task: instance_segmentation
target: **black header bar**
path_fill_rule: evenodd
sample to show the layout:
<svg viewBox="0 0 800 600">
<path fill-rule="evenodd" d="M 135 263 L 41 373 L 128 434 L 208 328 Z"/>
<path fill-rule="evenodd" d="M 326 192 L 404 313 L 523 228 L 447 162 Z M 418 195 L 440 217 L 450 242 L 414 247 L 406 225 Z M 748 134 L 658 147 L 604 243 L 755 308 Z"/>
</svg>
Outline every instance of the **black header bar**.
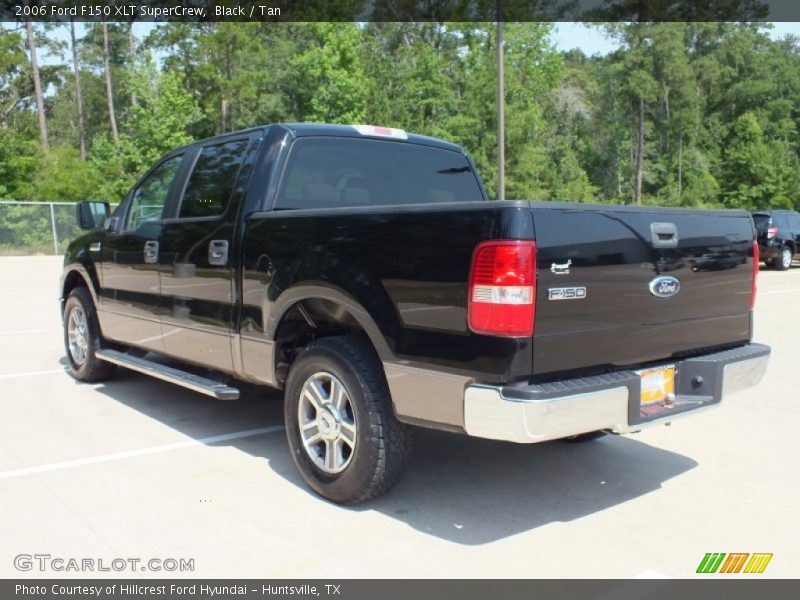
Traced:
<svg viewBox="0 0 800 600">
<path fill-rule="evenodd" d="M 619 22 L 723 22 L 763 21 L 782 22 L 800 21 L 800 3 L 795 0 L 0 0 L 0 21 L 68 21 L 85 22 L 100 21 L 117 22 L 138 21 L 161 22 L 176 21 L 199 22 L 231 21 L 250 22 L 298 22 L 302 21 L 383 22 L 492 22 L 500 20 L 508 22 L 544 21 Z"/>
<path fill-rule="evenodd" d="M 778 600 L 796 598 L 800 595 L 800 580 L 726 579 L 679 580 L 671 579 L 643 580 L 323 580 L 271 580 L 151 579 L 125 580 L 103 579 L 76 579 L 0 580 L 0 596 L 5 600 L 88 600 L 193 600 L 198 599 L 221 600 L 441 600 L 447 597 L 462 600 L 485 600 L 489 598 L 508 600 L 543 600 L 568 598 L 572 600 L 626 600 L 635 599 L 658 600 L 724 598 L 728 600 L 750 600 L 761 597 Z"/>
</svg>

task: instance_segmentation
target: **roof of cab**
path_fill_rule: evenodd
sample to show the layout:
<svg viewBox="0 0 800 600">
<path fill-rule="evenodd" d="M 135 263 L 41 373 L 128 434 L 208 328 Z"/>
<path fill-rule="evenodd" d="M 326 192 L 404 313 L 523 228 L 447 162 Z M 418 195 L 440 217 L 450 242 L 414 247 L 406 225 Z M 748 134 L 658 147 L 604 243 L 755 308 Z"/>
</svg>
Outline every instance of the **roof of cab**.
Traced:
<svg viewBox="0 0 800 600">
<path fill-rule="evenodd" d="M 291 131 L 296 137 L 317 136 L 346 137 L 361 138 L 366 137 L 374 139 L 388 139 L 394 141 L 426 145 L 461 153 L 465 153 L 464 149 L 459 145 L 436 138 L 411 133 L 407 133 L 407 140 L 400 139 L 377 135 L 372 135 L 361 133 L 353 125 L 304 123 L 286 123 L 282 125 Z"/>
<path fill-rule="evenodd" d="M 406 132 L 407 139 L 376 135 L 371 135 L 361 132 L 351 125 L 306 123 L 279 123 L 277 124 L 270 124 L 229 132 L 212 137 L 196 140 L 171 151 L 171 153 L 191 147 L 208 145 L 218 141 L 222 141 L 243 134 L 266 129 L 275 126 L 283 128 L 296 137 L 323 136 L 380 139 L 393 141 L 401 143 L 410 143 L 430 146 L 465 154 L 465 150 L 459 145 L 436 138 Z"/>
</svg>

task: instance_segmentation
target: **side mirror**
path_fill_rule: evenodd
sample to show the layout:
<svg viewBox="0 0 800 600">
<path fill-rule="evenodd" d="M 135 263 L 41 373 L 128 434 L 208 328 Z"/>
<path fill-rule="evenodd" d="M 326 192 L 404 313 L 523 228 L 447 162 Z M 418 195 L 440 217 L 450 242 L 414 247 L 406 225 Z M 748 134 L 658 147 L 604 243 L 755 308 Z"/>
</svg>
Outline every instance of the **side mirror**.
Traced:
<svg viewBox="0 0 800 600">
<path fill-rule="evenodd" d="M 105 221 L 108 217 L 110 213 L 109 202 L 86 201 L 82 201 L 77 203 L 77 216 L 78 226 L 83 230 L 90 230 L 99 228 L 104 226 Z"/>
</svg>

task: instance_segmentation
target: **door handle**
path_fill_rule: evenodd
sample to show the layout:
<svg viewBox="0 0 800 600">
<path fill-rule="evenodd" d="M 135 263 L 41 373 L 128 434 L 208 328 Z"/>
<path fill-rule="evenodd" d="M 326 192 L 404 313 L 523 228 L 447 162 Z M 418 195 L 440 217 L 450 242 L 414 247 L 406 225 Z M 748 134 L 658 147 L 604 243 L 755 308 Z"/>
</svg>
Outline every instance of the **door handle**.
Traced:
<svg viewBox="0 0 800 600">
<path fill-rule="evenodd" d="M 158 262 L 159 249 L 159 241 L 147 241 L 144 246 L 144 262 L 152 264 Z"/>
<path fill-rule="evenodd" d="M 228 252 L 229 244 L 227 240 L 212 240 L 209 245 L 208 252 L 208 261 L 210 265 L 217 266 L 223 266 L 227 264 L 228 258 Z"/>
</svg>

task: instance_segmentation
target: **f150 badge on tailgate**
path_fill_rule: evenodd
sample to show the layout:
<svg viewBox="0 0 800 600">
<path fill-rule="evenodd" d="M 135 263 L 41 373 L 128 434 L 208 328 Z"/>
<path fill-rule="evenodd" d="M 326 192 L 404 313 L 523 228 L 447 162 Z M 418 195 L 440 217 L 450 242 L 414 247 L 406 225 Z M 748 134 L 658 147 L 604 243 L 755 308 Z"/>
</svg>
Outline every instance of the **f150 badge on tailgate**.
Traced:
<svg viewBox="0 0 800 600">
<path fill-rule="evenodd" d="M 650 281 L 649 286 L 650 293 L 655 296 L 661 298 L 668 298 L 676 295 L 680 290 L 681 285 L 679 280 L 677 278 L 669 276 L 661 276 Z"/>
<path fill-rule="evenodd" d="M 548 288 L 548 300 L 573 300 L 586 298 L 587 292 L 586 287 L 565 287 L 561 288 Z"/>
</svg>

